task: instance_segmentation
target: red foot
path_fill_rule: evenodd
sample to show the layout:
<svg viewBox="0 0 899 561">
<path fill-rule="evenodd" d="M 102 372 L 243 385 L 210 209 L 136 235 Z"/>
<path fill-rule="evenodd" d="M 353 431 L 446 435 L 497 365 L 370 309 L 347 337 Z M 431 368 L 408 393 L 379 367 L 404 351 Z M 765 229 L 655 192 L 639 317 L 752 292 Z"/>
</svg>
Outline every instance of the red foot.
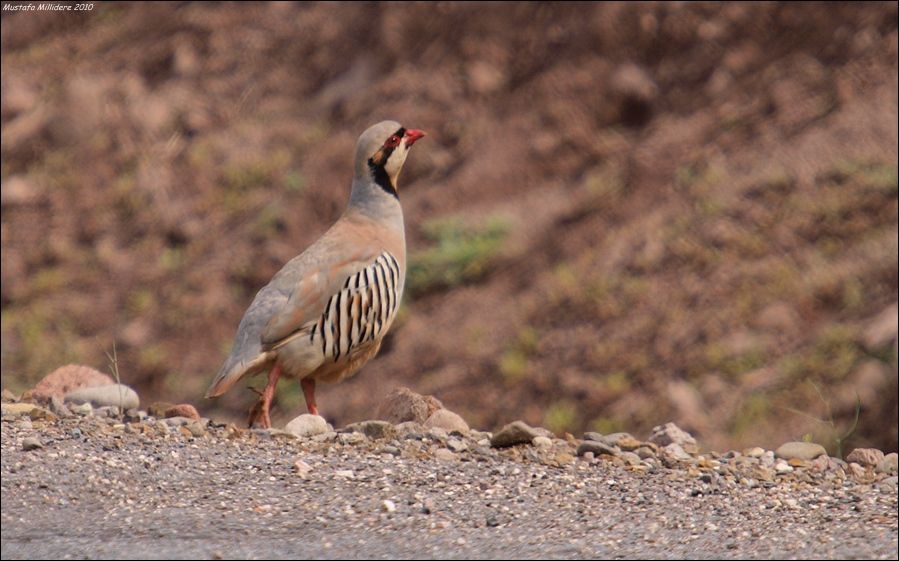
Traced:
<svg viewBox="0 0 899 561">
<path fill-rule="evenodd" d="M 257 420 L 262 428 L 271 428 L 271 422 L 269 412 L 270 407 L 281 372 L 280 364 L 276 364 L 269 374 L 268 383 L 262 392 L 259 392 L 260 397 L 256 404 L 250 409 L 248 420 L 248 425 L 251 429 Z"/>
<path fill-rule="evenodd" d="M 314 396 L 315 384 L 315 380 L 310 378 L 303 378 L 301 384 L 309 413 L 313 415 L 319 415 Z"/>
</svg>

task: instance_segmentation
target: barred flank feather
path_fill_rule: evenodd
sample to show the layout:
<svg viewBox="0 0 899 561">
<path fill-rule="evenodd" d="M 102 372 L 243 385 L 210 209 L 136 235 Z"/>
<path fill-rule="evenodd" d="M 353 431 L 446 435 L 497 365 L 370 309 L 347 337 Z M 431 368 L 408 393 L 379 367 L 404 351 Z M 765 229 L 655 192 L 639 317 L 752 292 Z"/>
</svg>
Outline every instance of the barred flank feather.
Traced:
<svg viewBox="0 0 899 561">
<path fill-rule="evenodd" d="M 329 299 L 319 320 L 310 331 L 310 343 L 318 341 L 324 356 L 336 362 L 342 357 L 346 357 L 357 347 L 364 343 L 378 340 L 386 331 L 394 319 L 400 300 L 399 288 L 400 268 L 396 259 L 390 252 L 383 252 L 372 264 L 347 278 L 343 288 Z"/>
</svg>

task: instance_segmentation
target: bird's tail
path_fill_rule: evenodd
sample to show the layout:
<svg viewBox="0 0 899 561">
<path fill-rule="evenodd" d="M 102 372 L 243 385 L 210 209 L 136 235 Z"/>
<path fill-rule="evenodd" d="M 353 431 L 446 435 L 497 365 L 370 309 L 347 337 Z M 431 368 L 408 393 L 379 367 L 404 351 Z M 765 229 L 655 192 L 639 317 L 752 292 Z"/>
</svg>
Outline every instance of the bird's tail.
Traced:
<svg viewBox="0 0 899 561">
<path fill-rule="evenodd" d="M 218 374 L 207 390 L 204 397 L 209 398 L 217 397 L 225 393 L 236 383 L 244 377 L 253 375 L 266 370 L 271 367 L 274 361 L 274 353 L 264 352 L 248 363 L 240 362 L 234 365 L 226 364 Z"/>
</svg>

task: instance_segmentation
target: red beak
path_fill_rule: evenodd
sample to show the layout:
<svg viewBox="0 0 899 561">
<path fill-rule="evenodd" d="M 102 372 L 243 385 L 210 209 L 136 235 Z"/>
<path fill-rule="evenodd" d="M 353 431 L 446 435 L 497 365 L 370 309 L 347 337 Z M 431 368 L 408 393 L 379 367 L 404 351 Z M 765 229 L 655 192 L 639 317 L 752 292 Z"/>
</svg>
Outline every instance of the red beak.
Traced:
<svg viewBox="0 0 899 561">
<path fill-rule="evenodd" d="M 415 129 L 407 129 L 404 137 L 408 146 L 412 146 L 415 142 L 427 134 L 423 131 Z"/>
</svg>

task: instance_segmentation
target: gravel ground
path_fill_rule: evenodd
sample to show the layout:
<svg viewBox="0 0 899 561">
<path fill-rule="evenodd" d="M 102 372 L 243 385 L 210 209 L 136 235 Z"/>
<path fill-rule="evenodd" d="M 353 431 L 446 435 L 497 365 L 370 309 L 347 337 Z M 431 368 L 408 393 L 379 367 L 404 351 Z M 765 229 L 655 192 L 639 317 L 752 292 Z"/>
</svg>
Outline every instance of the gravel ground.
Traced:
<svg viewBox="0 0 899 561">
<path fill-rule="evenodd" d="M 795 469 L 765 469 L 765 459 L 737 453 L 695 455 L 685 461 L 665 461 L 661 455 L 638 462 L 611 456 L 576 456 L 578 441 L 553 439 L 550 445 L 491 448 L 483 432 L 464 437 L 436 429 L 390 430 L 387 438 L 371 439 L 360 433 L 327 433 L 311 438 L 296 438 L 277 431 L 246 431 L 231 426 L 149 418 L 128 422 L 96 415 L 63 418 L 4 414 L 2 425 L 2 558 L 161 558 L 574 558 L 897 558 L 897 478 L 869 470 L 849 475 L 836 462 L 821 470 L 797 460 Z"/>
</svg>

